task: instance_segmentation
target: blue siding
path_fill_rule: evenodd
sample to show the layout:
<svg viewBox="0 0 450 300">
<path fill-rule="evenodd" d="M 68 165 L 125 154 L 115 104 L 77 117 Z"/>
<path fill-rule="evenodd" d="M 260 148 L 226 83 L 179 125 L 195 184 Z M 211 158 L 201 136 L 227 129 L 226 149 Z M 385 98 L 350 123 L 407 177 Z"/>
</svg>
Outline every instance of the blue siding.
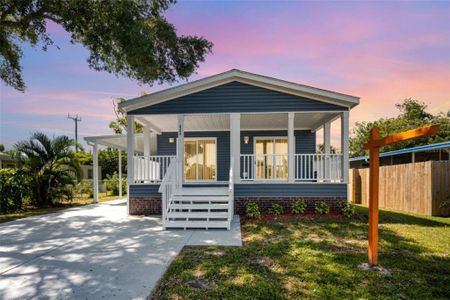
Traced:
<svg viewBox="0 0 450 300">
<path fill-rule="evenodd" d="M 129 189 L 130 196 L 134 197 L 138 197 L 161 196 L 161 193 L 158 192 L 160 185 L 150 184 L 142 184 L 138 185 L 130 185 L 130 191 Z"/>
<path fill-rule="evenodd" d="M 254 137 L 282 136 L 287 137 L 288 133 L 287 130 L 278 130 L 274 131 L 241 131 L 241 154 L 253 154 L 254 149 Z M 295 130 L 294 135 L 295 135 L 296 153 L 315 153 L 316 149 L 316 133 L 308 130 Z M 249 136 L 249 141 L 247 145 L 243 141 L 244 136 Z"/>
<path fill-rule="evenodd" d="M 190 113 L 215 113 L 238 112 L 269 112 L 292 111 L 330 111 L 348 109 L 340 106 L 275 91 L 238 82 L 232 82 L 226 84 L 157 104 L 141 108 L 128 112 L 129 115 L 150 114 L 167 114 Z"/>
<path fill-rule="evenodd" d="M 264 197 L 262 196 L 277 197 L 290 196 L 297 197 L 347 197 L 347 184 L 326 184 L 313 183 L 309 184 L 234 184 L 235 193 L 235 197 Z"/>
<path fill-rule="evenodd" d="M 217 138 L 217 181 L 228 181 L 229 177 L 230 159 L 230 133 L 227 131 L 219 131 L 215 132 L 185 132 L 185 137 L 213 137 Z M 169 137 L 177 138 L 177 132 L 165 132 L 158 136 L 157 140 L 158 150 L 158 155 L 176 155 L 176 143 L 169 143 Z"/>
</svg>

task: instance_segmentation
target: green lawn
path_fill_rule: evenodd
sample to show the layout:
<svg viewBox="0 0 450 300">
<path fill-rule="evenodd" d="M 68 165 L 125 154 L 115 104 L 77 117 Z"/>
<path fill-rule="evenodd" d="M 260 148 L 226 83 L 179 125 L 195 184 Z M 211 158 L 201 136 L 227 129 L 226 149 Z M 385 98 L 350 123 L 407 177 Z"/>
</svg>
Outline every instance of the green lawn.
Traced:
<svg viewBox="0 0 450 300">
<path fill-rule="evenodd" d="M 358 206 L 359 215 L 352 219 L 307 219 L 284 221 L 271 221 L 243 222 L 242 227 L 244 247 L 185 247 L 180 254 L 173 262 L 152 295 L 153 299 L 347 299 L 450 299 L 450 218 L 425 217 L 388 211 L 382 211 L 380 215 L 380 265 L 391 271 L 391 276 L 369 271 L 363 271 L 358 268 L 359 264 L 367 261 L 366 249 L 367 241 L 367 209 Z"/>
<path fill-rule="evenodd" d="M 59 203 L 54 207 L 39 208 L 29 207 L 19 211 L 11 213 L 0 214 L 0 223 L 11 221 L 17 219 L 38 215 L 56 212 L 64 209 L 91 204 L 92 204 L 93 198 L 82 197 L 84 198 L 77 198 L 70 202 L 65 202 Z M 120 198 L 117 196 L 111 196 L 104 193 L 99 193 L 99 202 L 114 200 Z"/>
</svg>

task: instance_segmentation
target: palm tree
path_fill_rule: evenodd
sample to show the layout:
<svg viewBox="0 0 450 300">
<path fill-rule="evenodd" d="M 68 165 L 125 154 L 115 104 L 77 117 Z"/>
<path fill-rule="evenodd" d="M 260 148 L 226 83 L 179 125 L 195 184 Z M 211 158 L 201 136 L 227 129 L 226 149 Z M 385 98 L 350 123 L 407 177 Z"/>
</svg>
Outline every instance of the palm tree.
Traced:
<svg viewBox="0 0 450 300">
<path fill-rule="evenodd" d="M 29 140 L 19 142 L 15 146 L 16 153 L 15 156 L 19 163 L 19 167 L 31 177 L 31 184 L 32 202 L 38 206 L 50 206 L 54 205 L 56 200 L 61 199 L 67 190 L 68 186 L 73 185 L 75 179 L 79 179 L 81 174 L 81 169 L 77 158 L 71 147 L 75 145 L 75 142 L 66 136 L 61 136 L 51 139 L 43 133 L 37 132 L 32 135 Z"/>
</svg>

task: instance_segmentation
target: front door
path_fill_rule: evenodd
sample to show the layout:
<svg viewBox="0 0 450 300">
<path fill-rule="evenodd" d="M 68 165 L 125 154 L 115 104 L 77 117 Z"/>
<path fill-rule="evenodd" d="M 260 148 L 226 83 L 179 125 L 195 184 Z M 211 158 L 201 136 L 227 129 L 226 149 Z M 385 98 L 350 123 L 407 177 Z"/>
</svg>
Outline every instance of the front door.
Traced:
<svg viewBox="0 0 450 300">
<path fill-rule="evenodd" d="M 184 145 L 184 177 L 185 181 L 217 181 L 217 165 L 216 161 L 217 151 L 217 142 L 215 138 L 185 138 Z"/>
</svg>

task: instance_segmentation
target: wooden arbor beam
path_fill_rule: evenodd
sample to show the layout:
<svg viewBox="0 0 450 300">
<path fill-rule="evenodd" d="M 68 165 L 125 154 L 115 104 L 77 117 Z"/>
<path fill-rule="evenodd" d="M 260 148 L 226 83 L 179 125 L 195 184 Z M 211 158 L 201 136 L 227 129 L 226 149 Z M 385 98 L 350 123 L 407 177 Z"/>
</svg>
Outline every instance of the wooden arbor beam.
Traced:
<svg viewBox="0 0 450 300">
<path fill-rule="evenodd" d="M 378 264 L 378 243 L 379 203 L 379 151 L 381 147 L 394 144 L 400 142 L 427 136 L 435 135 L 438 131 L 440 125 L 431 125 L 391 135 L 380 139 L 379 132 L 379 128 L 375 127 L 371 129 L 369 143 L 364 144 L 363 148 L 369 150 L 370 175 L 369 182 L 369 230 L 368 235 L 369 239 L 368 244 L 368 254 L 369 264 L 373 266 Z"/>
</svg>

